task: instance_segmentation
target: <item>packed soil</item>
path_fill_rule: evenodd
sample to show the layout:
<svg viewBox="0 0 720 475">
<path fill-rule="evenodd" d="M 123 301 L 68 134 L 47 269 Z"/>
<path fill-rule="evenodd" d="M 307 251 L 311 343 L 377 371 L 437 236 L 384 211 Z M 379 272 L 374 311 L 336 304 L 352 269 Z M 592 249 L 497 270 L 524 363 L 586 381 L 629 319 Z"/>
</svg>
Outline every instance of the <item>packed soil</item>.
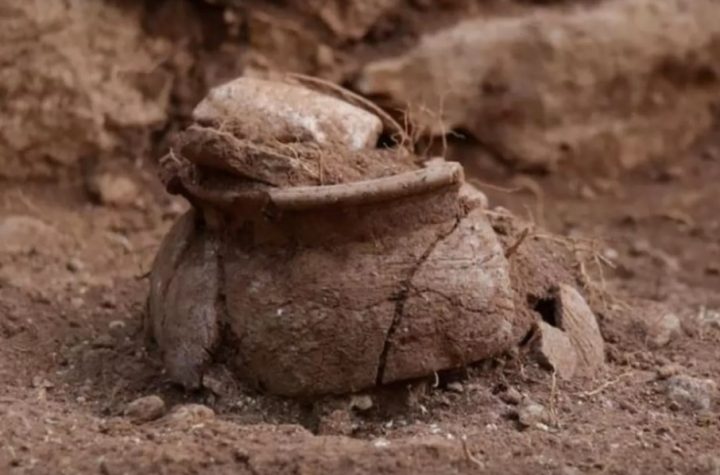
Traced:
<svg viewBox="0 0 720 475">
<path fill-rule="evenodd" d="M 71 70 L 94 81 L 77 85 L 67 93 L 78 101 L 57 100 L 55 122 L 47 113 L 45 91 L 54 98 L 66 83 L 64 74 L 15 96 L 20 110 L 44 127 L 32 134 L 33 120 L 17 120 L 6 132 L 40 145 L 38 155 L 5 153 L 0 177 L 0 474 L 172 474 L 453 473 L 564 474 L 720 473 L 720 407 L 718 390 L 705 410 L 688 410 L 668 397 L 666 376 L 673 373 L 720 382 L 720 192 L 720 129 L 682 156 L 645 164 L 629 173 L 575 163 L 546 176 L 514 173 L 487 145 L 460 139 L 462 130 L 451 133 L 449 156 L 465 164 L 467 178 L 485 192 L 497 217 L 505 207 L 530 223 L 525 238 L 502 243 L 518 257 L 540 241 L 554 239 L 581 258 L 589 299 L 605 339 L 607 366 L 596 379 L 564 381 L 538 365 L 525 349 L 458 370 L 357 395 L 306 401 L 270 396 L 242 384 L 221 367 L 212 369 L 200 391 L 186 392 L 167 381 L 158 352 L 144 337 L 148 275 L 160 241 L 188 204 L 162 190 L 154 158 L 166 154 L 172 133 L 188 125 L 191 110 L 211 86 L 251 70 L 284 69 L 317 75 L 350 86 L 362 63 L 408 50 L 422 34 L 446 27 L 471 14 L 531 14 L 538 7 L 564 10 L 597 1 L 443 1 L 439 10 L 420 0 L 376 2 L 398 5 L 368 25 L 346 25 L 347 32 L 366 29 L 362 40 L 353 41 L 305 10 L 325 2 L 242 2 L 245 7 L 227 12 L 218 5 L 240 5 L 237 1 L 193 2 L 166 0 L 128 17 L 111 10 L 110 21 L 91 22 L 95 14 L 74 14 L 81 23 L 67 38 L 38 42 L 36 33 L 20 35 L 25 47 L 39 50 L 12 85 L 33 85 L 26 79 L 57 68 L 42 55 L 53 42 L 92 47 L 89 52 L 58 56 L 58 65 L 72 58 Z M 128 137 L 104 123 L 86 123 L 85 92 L 100 101 L 103 114 L 115 113 L 134 96 L 136 100 L 115 121 L 128 127 Z M 85 74 L 89 53 L 98 54 L 90 70 L 137 68 L 139 76 L 118 89 L 110 74 Z M 91 159 L 84 142 L 108 141 L 125 145 Z M 85 40 L 118 23 L 123 42 L 110 35 L 98 47 Z M 530 399 L 543 407 L 545 416 L 528 424 L 522 412 Z M 679 327 L 664 333 L 658 322 L 668 313 L 679 318 Z M 152 33 L 154 48 L 141 49 L 143 29 Z M 8 41 L 9 63 L 16 64 L 12 41 Z M 24 107 L 27 97 L 37 101 L 38 109 Z M 100 2 L 74 2 L 95 8 Z"/>
<path fill-rule="evenodd" d="M 149 269 L 160 238 L 186 206 L 159 190 L 150 167 L 119 163 L 116 172 L 128 175 L 139 186 L 130 204 L 122 207 L 104 204 L 77 182 L 5 184 L 0 188 L 0 408 L 0 473 L 91 473 L 114 474 L 167 473 L 356 473 L 716 473 L 720 468 L 720 415 L 716 401 L 707 412 L 683 412 L 667 398 L 657 370 L 676 362 L 683 374 L 714 379 L 720 371 L 720 329 L 715 311 L 720 307 L 720 225 L 716 205 L 720 197 L 720 132 L 678 161 L 649 164 L 618 179 L 585 179 L 567 172 L 544 177 L 514 175 L 468 145 L 462 153 L 470 178 L 505 188 L 485 187 L 492 205 L 502 205 L 538 224 L 527 239 L 540 239 L 540 224 L 562 235 L 592 239 L 604 261 L 614 262 L 600 277 L 594 262 L 587 262 L 597 296 L 592 303 L 607 344 L 608 368 L 595 380 L 561 381 L 521 352 L 425 380 L 396 385 L 371 394 L 371 406 L 364 397 L 297 401 L 267 396 L 242 385 L 218 368 L 201 391 L 189 394 L 167 383 L 156 351 L 146 345 L 142 330 Z M 681 319 L 681 329 L 665 345 L 653 345 L 646 325 L 662 305 Z M 164 398 L 168 414 L 146 423 L 125 414 L 128 403 L 149 394 Z M 550 415 L 545 423 L 525 428 L 518 422 L 515 390 L 545 407 Z"/>
</svg>

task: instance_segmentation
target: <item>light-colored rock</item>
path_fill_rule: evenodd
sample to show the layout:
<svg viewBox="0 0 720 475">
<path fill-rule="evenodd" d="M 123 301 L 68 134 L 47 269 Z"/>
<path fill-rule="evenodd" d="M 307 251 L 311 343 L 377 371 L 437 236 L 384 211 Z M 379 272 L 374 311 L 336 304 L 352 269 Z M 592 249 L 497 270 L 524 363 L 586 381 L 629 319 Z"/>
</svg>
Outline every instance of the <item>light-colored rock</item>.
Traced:
<svg viewBox="0 0 720 475">
<path fill-rule="evenodd" d="M 517 418 L 519 423 L 522 428 L 527 428 L 536 427 L 540 424 L 547 424 L 550 419 L 549 414 L 544 406 L 529 399 L 522 402 L 517 409 Z"/>
<path fill-rule="evenodd" d="M 381 120 L 373 114 L 349 103 L 298 85 L 245 77 L 241 77 L 211 90 L 207 97 L 193 111 L 193 118 L 201 124 L 212 124 L 237 136 L 251 139 L 258 138 L 285 141 L 291 140 L 312 141 L 322 145 L 333 144 L 352 150 L 358 150 L 375 147 L 383 126 Z"/>
<path fill-rule="evenodd" d="M 421 38 L 416 48 L 399 57 L 367 64 L 356 84 L 361 92 L 389 97 L 399 106 L 409 106 L 412 119 L 435 135 L 459 128 L 464 128 L 498 156 L 526 168 L 551 168 L 564 159 L 576 161 L 587 167 L 630 167 L 658 155 L 673 156 L 709 129 L 712 123 L 712 105 L 718 101 L 717 63 L 720 56 L 720 23 L 716 20 L 718 8 L 715 0 L 608 0 L 587 8 L 542 11 L 524 16 L 478 17 Z"/>
<path fill-rule="evenodd" d="M 122 336 L 125 330 L 126 326 L 125 322 L 121 320 L 113 320 L 109 322 L 108 327 L 109 334 L 116 338 Z"/>
<path fill-rule="evenodd" d="M 156 395 L 151 395 L 149 396 L 141 397 L 129 403 L 125 409 L 124 414 L 136 423 L 141 423 L 151 421 L 160 418 L 165 414 L 166 408 L 164 400 Z"/>
<path fill-rule="evenodd" d="M 681 320 L 673 313 L 668 312 L 655 315 L 651 315 L 646 322 L 650 347 L 658 348 L 665 346 L 682 333 Z"/>
<path fill-rule="evenodd" d="M 100 203 L 107 205 L 122 207 L 136 204 L 140 195 L 140 190 L 137 184 L 129 177 L 121 174 L 107 173 L 102 173 L 93 177 L 89 185 L 91 191 L 97 198 Z"/>
<path fill-rule="evenodd" d="M 713 402 L 717 394 L 717 384 L 714 380 L 698 378 L 686 375 L 676 375 L 671 377 L 666 381 L 665 386 L 666 393 L 670 402 L 676 404 L 679 409 L 689 413 L 706 411 L 710 409 Z"/>
<path fill-rule="evenodd" d="M 210 408 L 201 404 L 186 404 L 175 407 L 166 417 L 165 420 L 169 424 L 177 426 L 191 426 L 207 422 L 213 420 L 215 417 L 215 412 Z"/>
<path fill-rule="evenodd" d="M 351 409 L 355 409 L 359 411 L 367 411 L 371 409 L 374 405 L 372 397 L 368 395 L 354 395 L 351 399 L 349 405 Z"/>
</svg>

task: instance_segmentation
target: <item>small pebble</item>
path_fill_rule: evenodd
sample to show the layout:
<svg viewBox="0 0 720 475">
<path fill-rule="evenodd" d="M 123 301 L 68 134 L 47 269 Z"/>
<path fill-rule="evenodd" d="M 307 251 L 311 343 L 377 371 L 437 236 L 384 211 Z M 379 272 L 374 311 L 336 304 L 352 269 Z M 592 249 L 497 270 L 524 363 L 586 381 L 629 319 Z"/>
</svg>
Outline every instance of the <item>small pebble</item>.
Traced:
<svg viewBox="0 0 720 475">
<path fill-rule="evenodd" d="M 104 308 L 108 309 L 112 309 L 116 308 L 117 305 L 116 300 L 114 296 L 109 294 L 103 295 L 100 305 Z"/>
<path fill-rule="evenodd" d="M 70 259 L 66 264 L 66 267 L 68 271 L 75 273 L 82 271 L 84 268 L 84 264 L 79 259 L 75 258 L 72 258 L 74 259 Z"/>
<path fill-rule="evenodd" d="M 650 328 L 651 345 L 656 348 L 665 346 L 681 334 L 682 331 L 680 319 L 673 313 L 666 313 L 653 322 Z"/>
<path fill-rule="evenodd" d="M 355 409 L 362 412 L 370 410 L 373 406 L 373 402 L 372 398 L 368 395 L 355 395 L 351 397 L 350 405 L 349 403 L 351 409 Z"/>
<path fill-rule="evenodd" d="M 126 326 L 125 322 L 120 320 L 114 320 L 108 323 L 108 329 L 111 336 L 117 337 L 121 335 Z"/>
<path fill-rule="evenodd" d="M 107 334 L 100 334 L 92 343 L 93 348 L 113 348 L 115 345 L 115 340 L 111 335 Z"/>
<path fill-rule="evenodd" d="M 163 399 L 156 395 L 151 395 L 136 399 L 128 404 L 125 409 L 124 414 L 136 423 L 141 423 L 151 421 L 159 418 L 165 414 L 166 410 L 166 406 Z"/>
<path fill-rule="evenodd" d="M 518 405 L 522 401 L 523 397 L 521 393 L 517 389 L 513 387 L 509 387 L 507 390 L 499 395 L 500 399 L 504 402 L 511 405 Z"/>
<path fill-rule="evenodd" d="M 206 422 L 215 419 L 215 412 L 210 408 L 201 404 L 187 404 L 176 407 L 168 416 L 167 420 L 171 423 L 179 425 L 193 425 Z"/>
<path fill-rule="evenodd" d="M 522 428 L 536 427 L 540 424 L 547 424 L 549 421 L 549 416 L 544 406 L 528 399 L 519 406 L 517 410 L 517 418 Z"/>
</svg>

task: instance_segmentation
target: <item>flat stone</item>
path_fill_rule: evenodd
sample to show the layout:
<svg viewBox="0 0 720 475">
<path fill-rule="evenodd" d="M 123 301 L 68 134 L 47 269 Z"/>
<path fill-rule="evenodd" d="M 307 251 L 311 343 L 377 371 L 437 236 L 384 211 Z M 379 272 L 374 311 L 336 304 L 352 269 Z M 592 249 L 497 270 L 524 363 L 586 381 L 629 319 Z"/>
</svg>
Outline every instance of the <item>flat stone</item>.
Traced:
<svg viewBox="0 0 720 475">
<path fill-rule="evenodd" d="M 375 147 L 383 127 L 381 120 L 372 113 L 336 98 L 298 85 L 246 77 L 241 77 L 211 90 L 207 97 L 193 111 L 193 118 L 200 123 L 220 124 L 235 135 L 251 138 L 260 137 L 281 139 L 285 137 L 308 138 L 319 144 L 333 144 L 343 146 L 350 150 L 361 150 Z"/>
</svg>

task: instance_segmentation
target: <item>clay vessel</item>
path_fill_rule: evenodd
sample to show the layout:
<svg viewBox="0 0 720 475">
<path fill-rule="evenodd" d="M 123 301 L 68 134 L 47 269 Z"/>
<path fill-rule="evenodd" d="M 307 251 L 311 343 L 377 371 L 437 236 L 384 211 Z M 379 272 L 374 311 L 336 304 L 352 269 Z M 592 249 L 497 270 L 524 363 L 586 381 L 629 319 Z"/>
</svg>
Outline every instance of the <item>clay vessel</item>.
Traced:
<svg viewBox="0 0 720 475">
<path fill-rule="evenodd" d="M 194 124 L 182 134 L 170 156 L 173 164 L 165 173 L 168 190 L 185 195 L 194 209 L 180 219 L 165 238 L 152 270 L 147 330 L 160 347 L 170 378 L 190 388 L 201 386 L 204 369 L 215 361 L 232 367 L 240 379 L 276 394 L 300 396 L 351 392 L 455 368 L 501 353 L 516 345 L 534 324 L 526 312 L 515 312 L 507 260 L 485 214 L 483 195 L 464 183 L 462 166 L 440 160 L 420 170 L 407 151 L 370 146 L 371 139 L 360 150 L 343 138 L 360 136 L 348 114 L 368 115 L 345 107 L 312 112 L 303 105 L 317 96 L 282 84 L 275 95 L 271 84 L 238 79 L 210 97 L 229 102 L 211 107 L 202 102 Z M 274 125 L 279 132 L 271 137 L 261 134 L 264 110 L 276 108 L 287 123 Z M 298 125 L 319 124 L 339 138 L 323 142 L 297 129 Z M 261 86 L 265 92 L 259 105 L 252 102 L 251 92 Z M 378 136 L 374 124 L 363 137 Z"/>
</svg>

